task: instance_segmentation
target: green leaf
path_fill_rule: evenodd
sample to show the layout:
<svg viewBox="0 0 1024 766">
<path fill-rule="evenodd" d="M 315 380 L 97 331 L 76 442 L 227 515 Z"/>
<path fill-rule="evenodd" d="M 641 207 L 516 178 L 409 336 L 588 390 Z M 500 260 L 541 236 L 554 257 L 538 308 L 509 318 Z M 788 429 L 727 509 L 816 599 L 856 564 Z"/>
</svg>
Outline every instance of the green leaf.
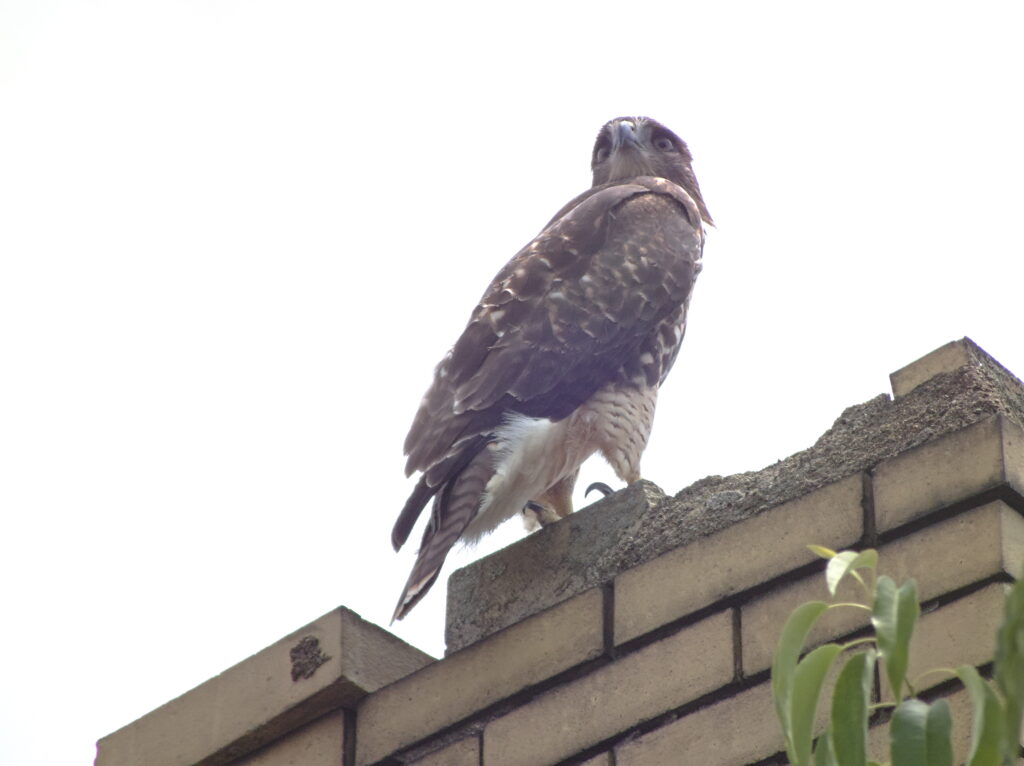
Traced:
<svg viewBox="0 0 1024 766">
<path fill-rule="evenodd" d="M 894 712 L 890 724 L 892 766 L 952 766 L 953 759 L 950 738 L 951 721 L 948 703 L 944 699 L 931 706 L 917 699 L 907 699 L 898 705 Z"/>
<path fill-rule="evenodd" d="M 893 580 L 887 576 L 878 577 L 872 615 L 872 623 L 874 627 L 879 654 L 885 663 L 886 673 L 896 701 L 902 700 L 902 689 L 907 667 L 910 640 L 920 612 L 915 581 L 911 579 L 897 589 Z"/>
<path fill-rule="evenodd" d="M 927 757 L 927 731 L 928 704 L 916 699 L 908 699 L 898 705 L 893 714 L 890 724 L 890 748 L 892 763 L 899 766 L 930 766 Z"/>
<path fill-rule="evenodd" d="M 1001 703 L 990 686 L 983 680 L 974 667 L 962 664 L 955 669 L 967 690 L 972 701 L 972 737 L 967 766 L 999 766 L 1001 759 L 1001 750 L 1004 731 L 1004 715 Z M 1015 755 L 1010 762 L 1016 763 Z"/>
<path fill-rule="evenodd" d="M 949 704 L 945 699 L 940 699 L 931 705 L 929 710 L 926 731 L 927 752 L 930 766 L 953 766 L 953 754 L 951 740 L 952 719 Z"/>
<path fill-rule="evenodd" d="M 828 732 L 819 737 L 816 743 L 814 753 L 814 766 L 838 766 L 835 754 L 832 747 L 832 742 Z"/>
<path fill-rule="evenodd" d="M 838 766 L 865 766 L 869 711 L 874 676 L 875 652 L 871 651 L 856 654 L 846 663 L 837 680 L 833 693 L 831 721 L 832 744 Z"/>
<path fill-rule="evenodd" d="M 1017 581 L 1007 594 L 1003 621 L 997 634 L 994 670 L 994 679 L 1003 696 L 1004 704 L 1004 734 L 1002 740 L 1003 761 L 1007 763 L 1015 763 L 1020 741 L 1022 714 L 1024 710 L 1024 581 Z"/>
<path fill-rule="evenodd" d="M 807 548 L 816 555 L 824 559 L 830 559 L 837 555 L 835 551 L 826 547 L 815 545 L 808 545 Z"/>
<path fill-rule="evenodd" d="M 795 765 L 792 705 L 794 680 L 798 662 L 806 638 L 815 623 L 829 606 L 824 602 L 814 601 L 802 604 L 790 615 L 783 629 L 773 660 L 771 672 L 771 682 L 773 698 L 782 729 L 790 762 Z"/>
<path fill-rule="evenodd" d="M 790 766 L 802 766 L 811 762 L 811 751 L 816 713 L 822 685 L 825 677 L 832 663 L 842 648 L 839 644 L 826 644 L 813 650 L 797 665 L 793 678 L 791 709 L 791 723 L 793 755 Z"/>
<path fill-rule="evenodd" d="M 844 551 L 835 555 L 829 562 L 826 569 L 826 579 L 830 595 L 835 596 L 839 584 L 846 575 L 858 569 L 867 568 L 877 568 L 877 552 L 873 549 L 869 549 L 862 552 L 850 551 Z"/>
</svg>

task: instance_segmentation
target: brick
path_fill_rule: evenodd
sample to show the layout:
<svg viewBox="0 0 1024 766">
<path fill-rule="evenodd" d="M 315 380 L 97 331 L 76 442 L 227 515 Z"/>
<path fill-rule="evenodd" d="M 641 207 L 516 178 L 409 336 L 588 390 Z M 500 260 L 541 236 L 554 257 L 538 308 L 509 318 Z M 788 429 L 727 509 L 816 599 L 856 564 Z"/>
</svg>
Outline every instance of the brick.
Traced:
<svg viewBox="0 0 1024 766">
<path fill-rule="evenodd" d="M 231 766 L 337 766 L 343 762 L 345 737 L 344 710 L 339 710 L 307 725 L 270 744 L 250 755 L 231 763 Z M 479 766 L 474 762 L 471 766 Z"/>
<path fill-rule="evenodd" d="M 480 741 L 477 735 L 454 743 L 415 761 L 411 762 L 410 766 L 480 766 Z"/>
<path fill-rule="evenodd" d="M 707 766 L 740 766 L 767 758 L 785 749 L 783 737 L 771 694 L 770 682 L 766 682 L 707 707 L 701 708 L 678 720 L 619 746 L 616 751 L 618 766 L 656 766 L 679 762 L 679 753 L 686 753 L 686 763 L 698 763 Z M 827 725 L 833 689 L 840 672 L 848 660 L 859 649 L 851 649 L 837 657 L 824 681 L 816 717 L 815 736 L 823 732 Z"/>
<path fill-rule="evenodd" d="M 939 673 L 922 676 L 927 671 L 938 668 L 951 668 L 964 664 L 978 666 L 993 660 L 996 632 L 1001 622 L 1007 586 L 998 582 L 922 616 L 915 628 L 910 647 L 907 676 L 919 693 L 949 679 L 948 675 Z M 883 670 L 882 677 L 882 698 L 890 701 L 893 697 Z"/>
<path fill-rule="evenodd" d="M 363 766 L 374 763 L 485 707 L 587 660 L 597 657 L 603 652 L 603 598 L 599 589 L 592 589 L 468 647 L 366 698 L 359 706 L 357 716 L 357 765 Z"/>
<path fill-rule="evenodd" d="M 1001 416 L 995 416 L 881 462 L 874 470 L 873 487 L 877 530 L 885 532 L 934 511 L 1006 482 L 1021 490 L 1024 486 L 1024 434 L 1018 426 Z"/>
<path fill-rule="evenodd" d="M 889 375 L 894 398 L 903 397 L 915 388 L 939 374 L 952 372 L 972 362 L 966 338 L 946 344 Z"/>
<path fill-rule="evenodd" d="M 912 577 L 918 582 L 919 599 L 925 601 L 1001 572 L 1018 575 L 1024 562 L 1024 517 L 1001 501 L 994 501 L 923 529 L 910 536 L 896 540 L 880 548 L 880 573 L 889 574 L 898 584 Z"/>
<path fill-rule="evenodd" d="M 228 763 L 339 707 L 354 708 L 359 698 L 435 660 L 344 607 L 331 612 L 98 742 L 97 766 L 182 766 L 201 763 L 206 766 Z M 293 680 L 293 668 L 299 671 Z"/>
<path fill-rule="evenodd" d="M 816 573 L 751 601 L 741 607 L 741 640 L 743 673 L 748 676 L 769 668 L 785 621 L 797 606 L 808 601 L 830 601 L 823 573 Z M 807 646 L 811 647 L 848 633 L 868 623 L 868 612 L 850 607 L 831 609 L 821 618 L 808 636 Z M 854 581 L 843 581 L 837 595 L 837 601 L 864 600 L 864 592 Z"/>
<path fill-rule="evenodd" d="M 691 544 L 674 550 L 619 575 L 615 580 L 615 642 L 620 644 L 675 619 L 817 558 L 805 546 L 810 542 L 840 548 L 854 544 L 863 535 L 862 474 L 855 475 L 778 506 Z"/>
<path fill-rule="evenodd" d="M 733 676 L 732 623 L 731 613 L 722 612 L 626 656 L 579 679 L 549 691 L 527 704 L 488 724 L 484 731 L 484 763 L 488 766 L 532 766 L 559 761 L 637 724 L 688 702 L 729 682 Z"/>
<path fill-rule="evenodd" d="M 1001 416 L 1000 420 L 1003 426 L 1003 443 L 1005 480 L 1018 492 L 1024 495 L 1024 431 L 1013 421 Z"/>
<path fill-rule="evenodd" d="M 1001 572 L 1018 574 L 1024 565 L 1024 518 L 1001 501 L 995 501 L 879 547 L 879 572 L 891 576 L 899 584 L 912 576 L 918 582 L 919 599 L 926 601 Z M 823 574 L 815 574 L 768 593 L 743 605 L 741 619 L 743 663 L 744 673 L 751 674 L 768 668 L 785 620 L 799 604 L 813 600 L 830 601 Z M 808 638 L 808 646 L 816 645 L 866 626 L 870 622 L 867 613 L 851 608 L 832 609 L 815 627 Z M 864 601 L 864 590 L 848 577 L 840 587 L 836 601 Z"/>
<path fill-rule="evenodd" d="M 784 748 L 783 738 L 774 710 L 769 683 L 765 683 L 702 709 L 621 745 L 616 750 L 616 766 L 659 766 L 680 762 L 680 755 L 686 753 L 686 762 L 708 766 L 740 766 L 757 761 Z"/>
</svg>

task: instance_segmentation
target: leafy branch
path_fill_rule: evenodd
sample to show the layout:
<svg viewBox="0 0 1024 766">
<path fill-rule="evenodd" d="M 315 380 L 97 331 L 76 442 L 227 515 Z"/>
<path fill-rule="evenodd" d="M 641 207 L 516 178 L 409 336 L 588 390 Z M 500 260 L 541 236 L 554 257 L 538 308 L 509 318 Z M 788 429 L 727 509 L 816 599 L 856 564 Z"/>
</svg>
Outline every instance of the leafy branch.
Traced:
<svg viewBox="0 0 1024 766">
<path fill-rule="evenodd" d="M 952 719 L 948 702 L 942 698 L 930 704 L 917 698 L 916 685 L 928 674 L 941 672 L 958 677 L 966 689 L 972 705 L 972 739 L 966 766 L 1011 766 L 1017 762 L 1024 700 L 1024 580 L 1014 585 L 1007 596 L 1003 623 L 998 633 L 993 683 L 989 683 L 970 665 L 926 672 L 912 682 L 906 678 L 911 639 L 920 614 L 917 586 L 912 578 L 898 586 L 890 577 L 877 574 L 878 556 L 875 550 L 837 552 L 816 545 L 809 548 L 828 562 L 824 575 L 830 596 L 834 599 L 841 582 L 848 577 L 860 584 L 865 596 L 865 603 L 810 601 L 797 607 L 786 622 L 770 669 L 772 693 L 791 766 L 881 766 L 867 757 L 868 719 L 875 710 L 893 708 L 889 724 L 891 766 L 953 766 Z M 856 608 L 870 611 L 873 635 L 842 644 L 830 642 L 805 653 L 806 640 L 816 624 L 828 611 L 838 608 Z M 839 673 L 833 691 L 826 731 L 814 739 L 814 725 L 825 678 L 842 652 L 853 652 Z M 881 660 L 894 700 L 874 703 L 872 697 L 876 665 Z"/>
</svg>

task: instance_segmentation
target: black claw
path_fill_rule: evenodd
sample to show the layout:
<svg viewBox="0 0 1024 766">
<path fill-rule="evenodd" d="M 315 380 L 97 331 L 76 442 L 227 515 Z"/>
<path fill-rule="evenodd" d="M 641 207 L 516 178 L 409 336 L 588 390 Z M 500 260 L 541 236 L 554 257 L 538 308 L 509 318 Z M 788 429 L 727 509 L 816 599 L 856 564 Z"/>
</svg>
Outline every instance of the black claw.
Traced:
<svg viewBox="0 0 1024 766">
<path fill-rule="evenodd" d="M 540 514 L 544 512 L 545 508 L 538 503 L 534 501 L 528 501 L 525 505 L 523 510 L 530 510 L 536 513 Z"/>
<path fill-rule="evenodd" d="M 585 493 L 585 497 L 595 490 L 601 493 L 605 497 L 614 493 L 610 486 L 602 482 L 594 482 L 587 487 Z"/>
</svg>

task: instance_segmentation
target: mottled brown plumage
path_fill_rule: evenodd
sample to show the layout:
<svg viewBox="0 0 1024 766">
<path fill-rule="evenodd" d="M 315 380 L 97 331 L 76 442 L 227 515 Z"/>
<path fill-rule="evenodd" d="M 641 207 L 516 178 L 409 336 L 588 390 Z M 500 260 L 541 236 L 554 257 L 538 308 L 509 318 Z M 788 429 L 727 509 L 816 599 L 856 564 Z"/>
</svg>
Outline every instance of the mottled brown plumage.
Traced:
<svg viewBox="0 0 1024 766">
<path fill-rule="evenodd" d="M 623 481 L 635 481 L 652 422 L 657 391 L 673 363 L 683 337 L 690 294 L 699 269 L 704 237 L 702 222 L 710 223 L 685 143 L 658 122 L 646 118 L 616 118 L 601 128 L 592 155 L 594 186 L 565 205 L 544 229 L 499 272 L 473 311 L 466 329 L 439 365 L 406 439 L 407 473 L 423 472 L 395 525 L 391 538 L 396 551 L 404 543 L 423 508 L 433 497 L 433 507 L 416 563 L 394 614 L 400 620 L 435 581 L 448 551 L 458 539 L 475 540 L 529 504 L 545 509 L 541 517 L 558 518 L 571 512 L 571 491 L 581 462 L 599 450 Z"/>
</svg>

